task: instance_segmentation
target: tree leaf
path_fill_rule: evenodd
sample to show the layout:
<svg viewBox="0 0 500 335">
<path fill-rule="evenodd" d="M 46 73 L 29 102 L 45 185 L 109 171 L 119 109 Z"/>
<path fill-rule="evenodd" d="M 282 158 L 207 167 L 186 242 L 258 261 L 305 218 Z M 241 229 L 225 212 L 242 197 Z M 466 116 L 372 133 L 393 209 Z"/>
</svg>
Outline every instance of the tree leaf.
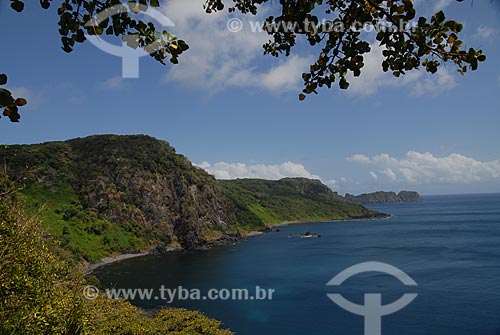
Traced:
<svg viewBox="0 0 500 335">
<path fill-rule="evenodd" d="M 27 104 L 27 103 L 26 99 L 22 98 L 17 98 L 15 101 L 15 105 L 18 106 L 23 106 Z"/>
<path fill-rule="evenodd" d="M 24 9 L 24 3 L 20 1 L 15 1 L 11 3 L 11 8 L 18 12 L 22 12 Z"/>
<path fill-rule="evenodd" d="M 339 84 L 340 88 L 346 90 L 344 89 L 348 89 L 349 85 L 350 85 L 347 80 L 343 77 L 340 81 Z"/>
<path fill-rule="evenodd" d="M 4 107 L 9 105 L 11 104 L 13 99 L 10 92 L 6 90 L 2 89 L 0 89 L 0 107 Z"/>
<path fill-rule="evenodd" d="M 45 9 L 51 8 L 50 7 L 50 2 L 47 0 L 43 1 L 41 1 L 41 4 L 40 2 L 42 8 Z"/>
</svg>

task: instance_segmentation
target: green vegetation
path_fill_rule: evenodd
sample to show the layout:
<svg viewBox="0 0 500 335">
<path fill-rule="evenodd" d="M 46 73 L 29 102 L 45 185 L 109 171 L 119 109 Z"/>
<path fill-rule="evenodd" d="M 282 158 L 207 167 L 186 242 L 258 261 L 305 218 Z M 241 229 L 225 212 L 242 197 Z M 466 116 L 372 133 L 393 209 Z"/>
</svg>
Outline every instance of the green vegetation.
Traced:
<svg viewBox="0 0 500 335">
<path fill-rule="evenodd" d="M 26 187 L 20 192 L 25 200 L 25 207 L 28 212 L 41 218 L 42 225 L 49 234 L 58 238 L 62 247 L 72 253 L 76 259 L 85 259 L 91 262 L 99 261 L 105 255 L 109 255 L 115 252 L 127 253 L 148 249 L 150 246 L 147 241 L 149 237 L 147 229 L 134 222 L 128 222 L 118 225 L 106 220 L 99 218 L 96 212 L 82 206 L 77 194 L 74 193 L 68 185 L 60 185 L 54 190 L 43 184 L 34 184 Z"/>
<path fill-rule="evenodd" d="M 291 221 L 335 220 L 377 217 L 380 213 L 368 210 L 360 205 L 346 203 L 343 199 L 318 180 L 312 180 L 301 178 L 287 178 L 276 181 L 253 179 L 241 179 L 220 181 L 223 193 L 230 201 L 236 209 L 236 216 L 240 222 L 251 222 L 255 225 L 260 224 L 268 225 Z"/>
<path fill-rule="evenodd" d="M 15 145 L 0 148 L 0 155 L 5 161 L 7 173 L 24 185 L 21 192 L 25 199 L 26 208 L 30 213 L 39 215 L 47 231 L 59 240 L 62 246 L 73 254 L 77 260 L 82 259 L 93 262 L 110 255 L 143 251 L 153 247 L 162 248 L 179 245 L 188 249 L 202 246 L 209 237 L 219 235 L 229 228 L 225 207 L 219 193 L 217 181 L 204 171 L 195 167 L 183 155 L 178 155 L 168 143 L 145 136 L 123 136 L 103 135 L 61 142 L 55 142 L 33 145 Z"/>
<path fill-rule="evenodd" d="M 180 309 L 165 309 L 150 318 L 126 301 L 120 299 L 112 300 L 101 294 L 96 300 L 85 300 L 83 293 L 86 282 L 82 275 L 64 261 L 60 256 L 60 249 L 47 236 L 37 217 L 25 214 L 14 188 L 6 177 L 2 174 L 0 184 L 0 334 L 11 335 L 41 334 L 62 335 L 189 335 L 229 335 L 233 333 L 220 328 L 221 322 L 209 319 L 197 312 Z"/>
<path fill-rule="evenodd" d="M 222 243 L 229 234 L 236 238 L 250 231 L 266 229 L 266 225 L 290 221 L 331 220 L 372 217 L 377 215 L 361 206 L 347 203 L 319 181 L 296 178 L 277 181 L 251 180 L 218 181 L 203 170 L 193 166 L 184 156 L 178 154 L 168 143 L 146 136 L 128 136 L 102 135 L 65 141 L 30 145 L 3 146 L 0 150 L 0 157 L 4 159 L 6 172 L 23 186 L 20 192 L 24 200 L 24 208 L 27 212 L 40 218 L 45 229 L 75 261 L 84 260 L 94 262 L 112 255 L 181 246 L 186 249 L 196 249 L 218 241 Z"/>
</svg>

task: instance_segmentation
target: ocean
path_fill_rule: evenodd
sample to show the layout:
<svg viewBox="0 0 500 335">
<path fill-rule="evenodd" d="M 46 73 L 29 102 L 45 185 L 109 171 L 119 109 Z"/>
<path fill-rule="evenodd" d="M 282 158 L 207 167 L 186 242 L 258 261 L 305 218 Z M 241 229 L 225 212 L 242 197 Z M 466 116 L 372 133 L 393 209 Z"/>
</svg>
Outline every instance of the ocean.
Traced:
<svg viewBox="0 0 500 335">
<path fill-rule="evenodd" d="M 272 300 L 218 300 L 176 299 L 170 303 L 162 296 L 131 300 L 135 305 L 148 309 L 165 306 L 182 307 L 199 310 L 209 316 L 223 321 L 224 326 L 241 335 L 267 334 L 280 335 L 304 334 L 333 335 L 376 334 L 376 329 L 365 329 L 364 316 L 350 313 L 333 302 L 326 294 L 337 293 L 356 304 L 363 305 L 366 294 L 381 294 L 383 306 L 391 303 L 407 293 L 417 294 L 416 298 L 404 308 L 381 318 L 381 334 L 388 335 L 438 334 L 443 335 L 500 335 L 500 194 L 479 195 L 425 196 L 422 202 L 373 205 L 369 208 L 393 215 L 390 219 L 381 220 L 309 223 L 279 227 L 279 231 L 245 239 L 235 244 L 209 250 L 186 253 L 175 252 L 166 255 L 135 258 L 98 269 L 95 273 L 105 288 L 150 289 L 158 290 L 162 287 L 172 289 L 180 288 L 205 293 L 212 289 L 247 289 L 252 294 L 256 288 L 274 290 Z M 417 285 L 407 286 L 390 274 L 372 271 L 353 275 L 338 286 L 326 286 L 331 279 L 349 267 L 367 262 L 378 262 L 388 264 L 401 270 L 413 279 Z M 288 237 L 307 232 L 321 234 L 320 238 Z"/>
</svg>

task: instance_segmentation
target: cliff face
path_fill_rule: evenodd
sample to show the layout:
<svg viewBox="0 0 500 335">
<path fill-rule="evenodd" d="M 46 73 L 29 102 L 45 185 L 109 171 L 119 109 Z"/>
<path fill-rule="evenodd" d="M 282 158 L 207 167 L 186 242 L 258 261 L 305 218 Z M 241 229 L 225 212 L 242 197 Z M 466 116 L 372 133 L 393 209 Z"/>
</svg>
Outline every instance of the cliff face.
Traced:
<svg viewBox="0 0 500 335">
<path fill-rule="evenodd" d="M 48 224 L 57 233 L 59 226 L 69 222 L 67 232 L 75 225 L 83 225 L 85 221 L 99 220 L 126 228 L 125 238 L 140 236 L 145 248 L 148 244 L 177 245 L 190 249 L 202 246 L 210 234 L 219 231 L 224 232 L 228 226 L 226 209 L 216 180 L 204 171 L 195 167 L 183 155 L 178 155 L 168 143 L 145 136 L 123 136 L 105 135 L 36 145 L 3 147 L 0 152 L 8 167 L 8 173 L 14 178 L 26 178 L 24 192 L 30 202 L 34 197 L 39 204 L 67 192 L 72 199 L 70 204 L 62 199 L 48 203 L 51 213 Z M 91 227 L 81 234 L 94 232 L 97 237 L 107 234 L 103 229 Z M 107 239 L 114 236 L 112 230 Z M 80 236 L 88 239 L 95 236 Z"/>
<path fill-rule="evenodd" d="M 79 194 L 83 195 L 84 205 L 98 210 L 104 219 L 113 222 L 135 221 L 153 230 L 167 242 L 176 241 L 186 248 L 196 248 L 205 242 L 204 230 L 222 229 L 226 228 L 227 217 L 216 180 L 204 171 L 193 166 L 185 156 L 176 154 L 175 149 L 164 142 L 143 136 L 113 137 L 94 137 L 72 140 L 67 142 L 79 158 L 74 168 L 79 177 L 76 186 Z"/>
<path fill-rule="evenodd" d="M 404 202 L 417 202 L 422 200 L 420 196 L 417 192 L 411 191 L 402 191 L 397 194 L 394 192 L 386 192 L 381 191 L 368 194 L 363 194 L 356 196 L 350 194 L 346 194 L 345 200 L 351 203 L 358 204 L 372 204 L 381 203 Z"/>
</svg>

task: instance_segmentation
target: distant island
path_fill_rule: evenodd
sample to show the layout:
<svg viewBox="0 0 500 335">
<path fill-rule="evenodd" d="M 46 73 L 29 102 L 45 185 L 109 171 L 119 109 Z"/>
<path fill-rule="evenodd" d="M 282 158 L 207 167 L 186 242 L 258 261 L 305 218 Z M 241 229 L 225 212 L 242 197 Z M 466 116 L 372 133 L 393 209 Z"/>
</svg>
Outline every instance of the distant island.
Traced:
<svg viewBox="0 0 500 335">
<path fill-rule="evenodd" d="M 422 200 L 422 199 L 419 193 L 414 191 L 402 191 L 396 194 L 395 192 L 389 192 L 380 191 L 372 193 L 364 194 L 355 196 L 348 193 L 345 196 L 345 200 L 350 203 L 355 204 L 374 204 L 383 203 L 406 202 L 417 202 Z"/>
</svg>

